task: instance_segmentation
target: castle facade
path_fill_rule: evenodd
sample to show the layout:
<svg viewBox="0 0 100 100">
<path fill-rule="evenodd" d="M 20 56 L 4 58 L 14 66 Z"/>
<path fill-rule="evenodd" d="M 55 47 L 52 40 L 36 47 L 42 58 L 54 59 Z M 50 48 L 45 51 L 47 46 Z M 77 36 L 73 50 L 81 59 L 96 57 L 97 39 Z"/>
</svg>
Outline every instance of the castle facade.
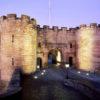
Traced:
<svg viewBox="0 0 100 100">
<path fill-rule="evenodd" d="M 17 17 L 16 14 L 9 14 L 6 16 L 1 16 L 0 19 L 0 80 L 2 80 L 7 81 L 7 85 L 11 79 L 15 69 L 20 68 L 22 69 L 23 73 L 27 73 L 28 74 L 33 72 L 36 71 L 37 67 L 40 68 L 45 68 L 50 66 L 48 65 L 53 65 L 53 64 L 58 67 L 62 67 L 66 64 L 70 67 L 87 71 L 93 71 L 100 70 L 100 25 L 95 23 L 91 23 L 88 27 L 84 24 L 79 26 L 80 27 L 73 28 L 61 27 L 60 30 L 57 26 L 53 26 L 51 29 L 49 26 L 45 25 L 41 28 L 40 26 L 36 24 L 36 20 L 34 19 L 30 19 L 30 17 L 22 14 L 21 18 Z"/>
<path fill-rule="evenodd" d="M 44 25 L 42 29 L 38 24 L 37 29 L 37 33 L 38 51 L 37 55 L 38 59 L 41 59 L 42 66 L 48 65 L 51 56 L 53 59 L 50 61 L 53 63 L 58 63 L 60 62 L 65 64 L 69 64 L 70 67 L 72 67 L 83 70 L 87 71 L 91 71 L 98 70 L 100 69 L 100 52 L 99 54 L 100 48 L 100 25 L 97 25 L 96 23 L 92 23 L 88 26 L 85 25 L 85 24 L 78 26 L 80 27 L 73 28 L 61 27 L 60 30 L 57 26 L 53 26 L 51 29 L 49 26 Z M 61 59 L 60 60 L 59 57 L 57 62 L 55 60 L 55 58 L 56 60 L 58 55 Z"/>
</svg>

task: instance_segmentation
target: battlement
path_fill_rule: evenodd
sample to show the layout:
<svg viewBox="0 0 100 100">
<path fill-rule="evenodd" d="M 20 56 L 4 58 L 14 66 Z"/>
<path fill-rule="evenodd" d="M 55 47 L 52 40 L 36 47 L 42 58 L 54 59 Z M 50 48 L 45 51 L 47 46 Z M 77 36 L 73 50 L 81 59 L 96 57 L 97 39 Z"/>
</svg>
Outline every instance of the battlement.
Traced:
<svg viewBox="0 0 100 100">
<path fill-rule="evenodd" d="M 79 29 L 80 28 L 94 28 L 99 27 L 99 24 L 95 23 L 91 23 L 88 25 L 84 24 L 80 25 Z"/>
<path fill-rule="evenodd" d="M 97 27 L 97 23 L 92 23 L 91 22 L 90 27 Z"/>
<path fill-rule="evenodd" d="M 30 21 L 30 17 L 26 15 L 21 15 L 21 20 L 25 20 Z"/>
<path fill-rule="evenodd" d="M 100 24 L 94 23 L 90 23 L 89 25 L 83 24 L 80 25 L 80 26 L 73 28 L 62 27 L 54 26 L 51 27 L 47 25 L 44 25 L 42 28 L 39 24 L 37 27 L 38 30 L 42 32 L 43 31 L 51 31 L 54 32 L 52 31 L 57 32 L 66 32 L 66 34 L 69 33 L 76 33 L 77 31 L 81 31 L 81 28 L 83 30 L 87 29 L 85 30 L 92 29 L 97 29 L 95 28 L 99 29 L 98 28 L 100 29 Z"/>
<path fill-rule="evenodd" d="M 42 30 L 47 31 L 51 30 L 54 31 L 62 31 L 75 32 L 76 30 L 90 28 L 98 28 L 99 27 L 100 29 L 100 24 L 94 23 L 90 23 L 90 25 L 82 24 L 78 27 L 73 28 L 61 27 L 60 28 L 57 26 L 53 26 L 51 27 L 47 25 L 45 25 L 42 27 L 39 25 L 36 27 L 41 30 L 40 31 Z"/>
<path fill-rule="evenodd" d="M 40 31 L 42 30 L 47 31 L 51 30 L 54 31 L 63 31 L 74 32 L 80 29 L 84 29 L 88 28 L 86 29 L 91 28 L 100 28 L 100 24 L 94 23 L 90 23 L 89 25 L 83 24 L 80 25 L 76 27 L 72 28 L 63 27 L 53 26 L 51 27 L 47 25 L 43 25 L 43 27 L 42 27 L 39 25 L 36 27 L 41 30 Z"/>
<path fill-rule="evenodd" d="M 44 25 L 43 28 L 45 30 L 49 29 L 49 26 L 48 25 Z"/>
<path fill-rule="evenodd" d="M 83 28 L 87 26 L 86 24 L 82 24 L 81 23 L 80 28 Z"/>
<path fill-rule="evenodd" d="M 45 31 L 51 30 L 54 31 L 63 31 L 61 30 L 67 31 L 69 29 L 67 27 L 63 27 L 59 28 L 58 26 L 53 26 L 51 27 L 47 25 L 43 25 L 43 27 L 42 27 L 39 25 L 37 25 L 38 30 L 39 29 L 43 29 Z"/>
<path fill-rule="evenodd" d="M 17 15 L 15 14 L 7 14 L 7 18 L 10 19 L 11 18 L 12 19 L 16 19 L 17 17 Z"/>
<path fill-rule="evenodd" d="M 29 24 L 36 25 L 36 20 L 33 18 L 30 19 L 30 17 L 26 15 L 23 15 L 22 13 L 21 17 L 17 17 L 17 15 L 15 14 L 7 14 L 7 16 L 1 16 L 0 18 L 0 22 L 3 22 L 5 20 L 14 20 L 18 21 L 18 20 L 23 23 L 28 23 Z"/>
<path fill-rule="evenodd" d="M 39 30 L 39 28 L 45 31 L 51 30 L 54 31 L 65 31 L 72 32 L 79 29 L 92 28 L 94 28 L 99 27 L 100 29 L 100 24 L 94 23 L 90 23 L 90 25 L 82 24 L 78 27 L 73 28 L 61 27 L 60 28 L 57 26 L 53 26 L 51 27 L 47 25 L 44 25 L 42 28 L 39 24 L 37 27 Z M 31 17 L 23 14 L 22 13 L 21 17 L 17 17 L 17 15 L 15 14 L 7 14 L 7 16 L 2 16 L 0 17 L 0 21 L 3 21 L 7 19 L 12 20 L 21 20 L 22 23 L 29 23 L 35 25 L 36 25 L 36 20 L 33 18 L 29 18 Z"/>
</svg>

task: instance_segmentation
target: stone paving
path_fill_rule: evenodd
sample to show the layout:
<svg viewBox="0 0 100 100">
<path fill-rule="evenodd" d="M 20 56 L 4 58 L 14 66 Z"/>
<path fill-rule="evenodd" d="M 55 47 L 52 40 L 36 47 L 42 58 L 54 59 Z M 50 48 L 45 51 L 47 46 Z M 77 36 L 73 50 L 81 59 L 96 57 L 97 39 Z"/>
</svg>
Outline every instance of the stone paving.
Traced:
<svg viewBox="0 0 100 100">
<path fill-rule="evenodd" d="M 30 76 L 26 76 L 22 79 L 24 79 L 23 82 L 22 96 L 23 100 L 88 100 L 90 99 L 86 96 L 82 94 L 78 91 L 70 87 L 66 87 L 63 82 L 66 77 L 66 71 L 62 69 L 59 69 L 49 68 L 47 69 L 46 69 L 39 71 L 34 74 Z"/>
<path fill-rule="evenodd" d="M 31 75 L 27 75 L 23 76 L 22 85 L 23 89 L 22 87 L 21 95 L 22 93 L 20 100 L 89 100 L 89 98 L 85 95 L 81 94 L 83 93 L 73 88 L 65 86 L 64 83 L 64 81 L 67 77 L 68 75 L 68 78 L 79 79 L 83 80 L 85 79 L 90 80 L 91 78 L 89 77 L 92 77 L 92 81 L 95 81 L 99 83 L 99 77 L 97 76 L 93 76 L 93 74 L 90 75 L 90 72 L 88 75 L 87 72 L 78 71 L 74 69 L 67 69 L 59 68 L 61 69 L 53 68 L 47 68 L 45 69 L 36 71 L 35 73 Z M 97 77 L 97 79 L 93 80 L 93 78 L 94 78 Z M 16 95 L 15 97 L 14 96 L 12 97 L 16 100 L 18 99 L 15 99 Z M 97 84 L 93 84 L 94 87 Z M 6 98 L 5 100 L 7 100 Z"/>
<path fill-rule="evenodd" d="M 68 72 L 68 77 L 72 79 L 75 79 L 83 81 L 88 81 L 89 85 L 90 83 L 92 87 L 99 92 L 100 92 L 100 75 L 92 72 L 81 71 L 79 70 L 71 69 L 69 68 L 67 72 Z"/>
</svg>

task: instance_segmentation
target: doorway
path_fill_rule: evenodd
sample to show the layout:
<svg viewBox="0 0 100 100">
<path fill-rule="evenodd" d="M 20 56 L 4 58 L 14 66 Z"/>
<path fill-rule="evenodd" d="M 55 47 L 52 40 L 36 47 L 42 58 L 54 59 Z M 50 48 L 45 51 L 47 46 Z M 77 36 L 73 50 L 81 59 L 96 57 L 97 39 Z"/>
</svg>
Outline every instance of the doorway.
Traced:
<svg viewBox="0 0 100 100">
<path fill-rule="evenodd" d="M 69 57 L 69 66 L 71 67 L 73 64 L 73 57 Z"/>
<path fill-rule="evenodd" d="M 42 67 L 42 60 L 39 56 L 37 59 L 37 65 L 39 68 L 37 69 L 41 69 Z"/>
</svg>

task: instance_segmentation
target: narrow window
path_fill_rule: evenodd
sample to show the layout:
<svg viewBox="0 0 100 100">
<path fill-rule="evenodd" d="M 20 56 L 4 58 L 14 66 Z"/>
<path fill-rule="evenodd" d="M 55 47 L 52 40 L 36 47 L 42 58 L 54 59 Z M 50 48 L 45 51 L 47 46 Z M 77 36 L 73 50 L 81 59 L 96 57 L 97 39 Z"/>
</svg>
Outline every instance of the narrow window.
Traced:
<svg viewBox="0 0 100 100">
<path fill-rule="evenodd" d="M 14 35 L 12 35 L 12 42 L 14 42 Z"/>
<path fill-rule="evenodd" d="M 14 67 L 14 58 L 12 58 L 12 64 Z"/>
<path fill-rule="evenodd" d="M 72 48 L 72 43 L 70 43 L 70 48 Z"/>
<path fill-rule="evenodd" d="M 38 47 L 42 48 L 41 47 L 41 43 L 38 43 Z"/>
</svg>

